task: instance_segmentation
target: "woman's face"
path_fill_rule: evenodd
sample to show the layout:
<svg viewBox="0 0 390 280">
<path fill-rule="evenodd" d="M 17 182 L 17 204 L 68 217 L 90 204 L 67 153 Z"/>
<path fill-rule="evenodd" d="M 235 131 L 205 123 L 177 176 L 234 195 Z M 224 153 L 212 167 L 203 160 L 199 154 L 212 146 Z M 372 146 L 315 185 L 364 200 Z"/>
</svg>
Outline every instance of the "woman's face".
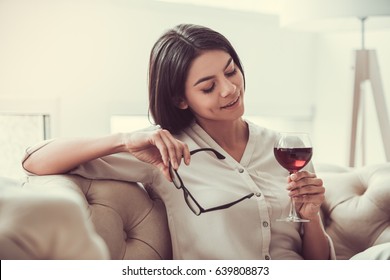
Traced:
<svg viewBox="0 0 390 280">
<path fill-rule="evenodd" d="M 222 121 L 231 121 L 239 119 L 243 115 L 244 111 L 243 97 L 244 93 L 244 84 L 243 75 L 228 53 L 220 50 L 207 51 L 198 56 L 191 64 L 185 86 L 185 99 L 180 104 L 180 108 L 184 109 L 189 107 L 193 112 L 198 123 L 205 125 L 209 122 Z"/>
</svg>

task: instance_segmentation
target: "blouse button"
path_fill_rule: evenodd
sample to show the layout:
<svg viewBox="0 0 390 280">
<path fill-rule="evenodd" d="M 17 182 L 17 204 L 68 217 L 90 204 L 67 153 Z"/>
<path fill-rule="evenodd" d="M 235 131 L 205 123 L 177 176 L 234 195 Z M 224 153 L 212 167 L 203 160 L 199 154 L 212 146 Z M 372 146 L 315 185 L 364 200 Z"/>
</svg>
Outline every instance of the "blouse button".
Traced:
<svg viewBox="0 0 390 280">
<path fill-rule="evenodd" d="M 242 168 L 240 168 L 238 169 L 239 173 L 243 173 L 244 171 L 244 169 Z"/>
<path fill-rule="evenodd" d="M 263 227 L 268 227 L 269 223 L 268 225 L 268 222 L 264 221 L 263 223 Z"/>
<path fill-rule="evenodd" d="M 261 193 L 259 192 L 257 192 L 254 194 L 258 197 L 262 196 L 261 195 Z"/>
<path fill-rule="evenodd" d="M 265 260 L 270 260 L 270 258 L 267 254 L 265 257 Z"/>
</svg>

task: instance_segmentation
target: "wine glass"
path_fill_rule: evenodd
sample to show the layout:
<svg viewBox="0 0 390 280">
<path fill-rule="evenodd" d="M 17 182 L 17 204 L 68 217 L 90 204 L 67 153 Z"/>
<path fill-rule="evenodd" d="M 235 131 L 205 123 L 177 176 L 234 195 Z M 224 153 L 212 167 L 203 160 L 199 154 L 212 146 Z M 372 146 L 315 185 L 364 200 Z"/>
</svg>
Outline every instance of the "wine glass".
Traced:
<svg viewBox="0 0 390 280">
<path fill-rule="evenodd" d="M 297 172 L 307 165 L 311 159 L 312 155 L 312 146 L 310 138 L 307 133 L 285 132 L 281 132 L 278 137 L 274 145 L 274 154 L 276 159 L 280 165 L 286 169 L 290 174 L 290 175 Z M 276 221 L 297 222 L 309 222 L 309 220 L 300 218 L 297 214 L 294 200 L 292 197 L 291 200 L 290 209 L 288 217 L 279 219 Z"/>
</svg>

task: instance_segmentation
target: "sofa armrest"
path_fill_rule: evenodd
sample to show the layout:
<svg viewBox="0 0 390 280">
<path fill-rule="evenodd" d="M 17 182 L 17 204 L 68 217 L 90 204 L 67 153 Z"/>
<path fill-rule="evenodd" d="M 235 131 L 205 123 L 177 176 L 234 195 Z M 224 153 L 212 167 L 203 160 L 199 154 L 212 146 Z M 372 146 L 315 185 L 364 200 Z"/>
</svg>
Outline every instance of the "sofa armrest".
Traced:
<svg viewBox="0 0 390 280">
<path fill-rule="evenodd" d="M 87 179 L 77 175 L 49 175 L 47 176 L 30 176 L 27 184 L 44 186 L 51 189 L 62 188 L 70 189 L 79 194 L 80 200 L 87 211 L 96 231 L 103 239 L 108 247 L 111 259 L 172 259 L 171 242 L 167 222 L 165 207 L 163 203 L 157 198 L 151 199 L 143 188 L 139 185 L 135 183 L 111 180 L 95 180 Z"/>
<path fill-rule="evenodd" d="M 71 190 L 55 188 L 50 189 L 36 185 L 26 188 L 22 187 L 21 182 L 7 178 L 0 178 L 0 259 L 14 260 L 19 259 L 25 260 L 36 259 L 105 259 L 109 258 L 109 253 L 106 245 L 102 238 L 95 232 L 93 225 L 87 216 L 87 212 L 83 207 L 79 195 Z"/>
</svg>

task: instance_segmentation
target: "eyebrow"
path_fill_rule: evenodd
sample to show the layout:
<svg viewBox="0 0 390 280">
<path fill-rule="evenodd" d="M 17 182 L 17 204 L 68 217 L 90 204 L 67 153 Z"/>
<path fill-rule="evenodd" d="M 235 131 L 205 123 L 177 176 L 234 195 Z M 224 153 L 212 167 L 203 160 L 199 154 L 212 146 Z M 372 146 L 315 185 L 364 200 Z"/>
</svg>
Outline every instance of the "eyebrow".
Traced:
<svg viewBox="0 0 390 280">
<path fill-rule="evenodd" d="M 213 78 L 214 76 L 213 74 L 212 76 L 208 76 L 201 78 L 195 82 L 193 86 L 195 86 L 202 82 L 206 81 Z M 230 64 L 232 62 L 232 58 L 229 58 L 229 59 L 226 64 L 224 68 L 225 71 L 226 69 Z"/>
</svg>

